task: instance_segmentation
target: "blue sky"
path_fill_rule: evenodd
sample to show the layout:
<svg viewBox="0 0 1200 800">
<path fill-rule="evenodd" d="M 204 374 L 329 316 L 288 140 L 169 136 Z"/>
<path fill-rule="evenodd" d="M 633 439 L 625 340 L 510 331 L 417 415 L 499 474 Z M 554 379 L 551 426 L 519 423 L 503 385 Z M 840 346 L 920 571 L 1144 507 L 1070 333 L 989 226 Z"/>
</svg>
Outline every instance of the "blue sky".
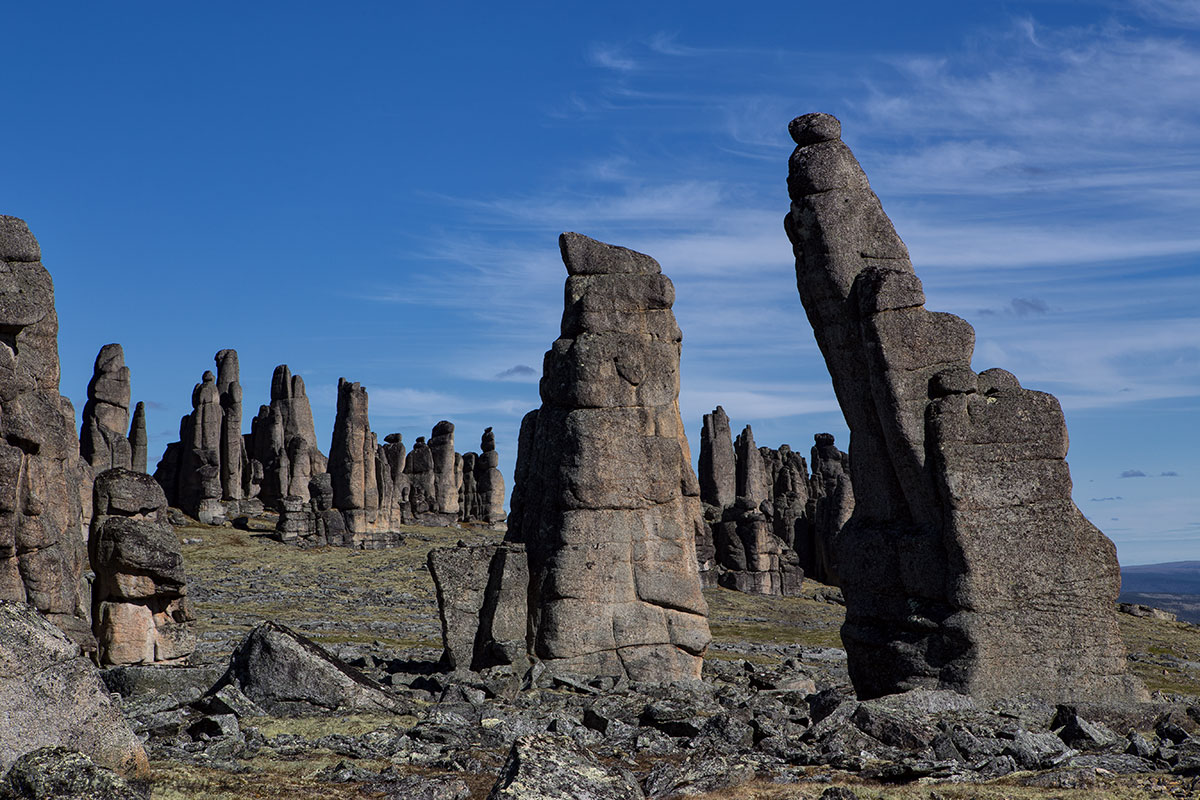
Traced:
<svg viewBox="0 0 1200 800">
<path fill-rule="evenodd" d="M 536 405 L 542 354 L 557 334 L 563 278 L 555 236 L 570 229 L 652 254 L 677 284 L 676 312 L 685 335 L 681 405 L 694 446 L 702 413 L 721 402 L 737 426 L 752 422 L 758 443 L 808 448 L 816 431 L 848 437 L 796 293 L 790 248 L 782 230 L 789 119 L 810 110 L 834 113 L 911 252 L 932 309 L 958 313 L 978 331 L 974 368 L 1005 367 L 1030 387 L 1056 393 L 1068 417 L 1076 503 L 1117 543 L 1123 564 L 1200 558 L 1200 313 L 1200 0 L 1035 2 L 658 3 L 426 4 L 207 3 L 187 9 L 156 4 L 11 4 L 6 8 L 0 211 L 29 221 L 56 282 L 64 391 L 81 410 L 95 353 L 110 340 L 124 344 L 136 398 L 147 402 L 153 464 L 189 409 L 190 390 L 220 348 L 240 351 L 247 416 L 267 398 L 272 367 L 286 362 L 308 382 L 319 436 L 327 447 L 339 376 L 368 387 L 373 430 L 402 432 L 408 444 L 444 417 L 457 423 L 459 451 L 476 449 L 483 426 L 494 425 L 508 478 L 520 415 Z"/>
</svg>

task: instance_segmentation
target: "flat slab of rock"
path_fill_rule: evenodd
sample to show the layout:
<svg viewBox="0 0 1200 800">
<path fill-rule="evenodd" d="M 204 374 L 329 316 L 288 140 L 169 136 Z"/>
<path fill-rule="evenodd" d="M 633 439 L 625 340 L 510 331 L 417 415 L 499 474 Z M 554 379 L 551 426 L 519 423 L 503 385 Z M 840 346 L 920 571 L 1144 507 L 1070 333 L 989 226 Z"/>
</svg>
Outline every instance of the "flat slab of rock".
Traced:
<svg viewBox="0 0 1200 800">
<path fill-rule="evenodd" d="M 128 777 L 147 777 L 148 763 L 142 744 L 130 728 L 91 661 L 81 656 L 81 649 L 29 605 L 0 601 L 0 690 L 0 770 L 6 770 L 20 757 L 41 747 L 63 747 L 84 753 L 95 763 Z"/>
</svg>

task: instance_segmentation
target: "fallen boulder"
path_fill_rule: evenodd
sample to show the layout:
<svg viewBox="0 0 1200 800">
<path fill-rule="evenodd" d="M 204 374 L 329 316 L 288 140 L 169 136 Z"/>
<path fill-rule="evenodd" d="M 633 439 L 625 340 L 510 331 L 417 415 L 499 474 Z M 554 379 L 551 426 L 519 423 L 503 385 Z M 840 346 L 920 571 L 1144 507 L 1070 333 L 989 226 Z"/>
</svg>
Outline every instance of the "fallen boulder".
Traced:
<svg viewBox="0 0 1200 800">
<path fill-rule="evenodd" d="M 288 716 L 354 711 L 402 712 L 405 708 L 401 702 L 386 691 L 383 686 L 368 678 L 310 640 L 282 625 L 267 620 L 250 631 L 233 652 L 227 672 L 213 688 L 212 694 L 230 683 L 270 714 Z"/>
</svg>

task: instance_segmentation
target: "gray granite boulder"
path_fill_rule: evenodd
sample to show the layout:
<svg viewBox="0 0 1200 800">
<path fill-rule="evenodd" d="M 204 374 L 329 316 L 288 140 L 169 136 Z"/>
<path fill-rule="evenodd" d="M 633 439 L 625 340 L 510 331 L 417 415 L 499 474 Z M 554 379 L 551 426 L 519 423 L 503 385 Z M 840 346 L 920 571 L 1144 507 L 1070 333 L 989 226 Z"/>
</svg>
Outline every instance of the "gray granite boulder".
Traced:
<svg viewBox="0 0 1200 800">
<path fill-rule="evenodd" d="M 840 123 L 829 115 L 811 114 L 794 119 L 789 129 L 797 146 L 788 164 L 791 207 L 784 224 L 795 251 L 798 288 L 851 433 L 850 458 L 855 508 L 836 540 L 836 563 L 848 611 L 842 634 L 856 691 L 866 699 L 917 687 L 946 688 L 987 698 L 1029 693 L 1056 701 L 1142 697 L 1145 692 L 1128 673 L 1114 613 L 1120 578 L 1113 543 L 1084 518 L 1072 502 L 1065 421 L 1055 397 L 1023 388 L 1014 376 L 1000 369 L 973 371 L 974 329 L 957 316 L 925 310 L 923 290 L 901 241 L 853 154 L 840 138 Z"/>
<path fill-rule="evenodd" d="M 328 713 L 404 711 L 404 705 L 377 683 L 346 664 L 312 641 L 282 625 L 268 621 L 251 630 L 234 651 L 226 674 L 213 688 L 214 693 L 224 686 L 231 685 L 270 714 L 286 716 Z"/>
<path fill-rule="evenodd" d="M 496 665 L 512 665 L 523 670 L 528 664 L 526 653 L 528 568 L 523 546 L 514 542 L 496 545 L 461 546 L 450 548 L 435 548 L 428 553 L 427 562 L 435 587 L 441 621 L 444 648 L 442 663 L 450 668 L 479 670 Z"/>
</svg>

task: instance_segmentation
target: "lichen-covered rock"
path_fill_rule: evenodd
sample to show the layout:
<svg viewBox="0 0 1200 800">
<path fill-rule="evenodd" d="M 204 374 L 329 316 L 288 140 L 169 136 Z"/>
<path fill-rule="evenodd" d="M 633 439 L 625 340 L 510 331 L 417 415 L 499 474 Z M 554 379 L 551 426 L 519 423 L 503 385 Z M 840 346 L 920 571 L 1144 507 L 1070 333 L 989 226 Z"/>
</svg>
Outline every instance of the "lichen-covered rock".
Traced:
<svg viewBox="0 0 1200 800">
<path fill-rule="evenodd" d="M 644 800 L 645 795 L 632 775 L 624 769 L 606 767 L 594 755 L 567 736 L 548 734 L 519 737 L 513 744 L 503 768 L 488 796 L 488 800 Z"/>
<path fill-rule="evenodd" d="M 83 752 L 97 764 L 129 777 L 148 777 L 148 762 L 141 743 L 129 727 L 90 660 L 82 656 L 80 648 L 27 604 L 0 601 L 0 688 L 0 772 L 8 769 L 20 756 L 43 747 L 63 747 Z"/>
<path fill-rule="evenodd" d="M 24 222 L 14 217 L 0 216 L 0 599 L 31 604 L 85 648 L 93 648 L 82 576 L 87 565 L 80 493 L 81 467 L 73 406 L 59 392 L 58 325 L 51 277 L 40 261 L 40 247 Z"/>
<path fill-rule="evenodd" d="M 542 408 L 522 426 L 518 459 L 519 487 L 507 538 L 526 544 L 530 573 L 530 650 L 553 670 L 585 676 L 627 676 L 634 680 L 657 681 L 697 678 L 710 637 L 695 555 L 696 530 L 702 523 L 699 492 L 678 407 L 681 336 L 672 313 L 673 286 L 651 257 L 567 232 L 559 240 L 568 275 L 562 334 L 546 355 L 541 386 Z"/>
<path fill-rule="evenodd" d="M 27 753 L 16 761 L 0 783 L 0 798 L 7 800 L 150 800 L 150 785 L 144 781 L 128 782 L 111 770 L 97 765 L 85 754 L 62 747 L 45 747 Z"/>
<path fill-rule="evenodd" d="M 189 605 L 181 548 L 167 517 L 167 503 L 162 489 L 150 475 L 119 468 L 99 473 L 94 486 L 94 505 L 89 542 L 89 556 L 96 576 L 93 584 L 92 621 L 101 664 L 140 664 L 180 662 L 195 648 L 194 616 Z"/>
<path fill-rule="evenodd" d="M 970 324 L 953 315 L 926 311 L 922 289 L 909 257 L 854 156 L 840 138 L 840 123 L 829 115 L 811 114 L 794 119 L 789 129 L 797 146 L 790 159 L 788 185 L 792 203 L 784 224 L 794 247 L 799 291 L 849 427 L 855 510 L 837 538 L 837 568 L 848 609 L 842 632 L 852 680 L 860 697 L 873 697 L 916 687 L 941 687 L 989 698 L 1027 692 L 1057 701 L 1139 697 L 1144 692 L 1128 674 L 1114 613 L 1120 578 L 1113 544 L 1083 517 L 1071 500 L 1065 422 L 1053 396 L 1022 388 L 1014 376 L 997 368 L 977 374 L 970 368 L 975 336 Z"/>
</svg>

